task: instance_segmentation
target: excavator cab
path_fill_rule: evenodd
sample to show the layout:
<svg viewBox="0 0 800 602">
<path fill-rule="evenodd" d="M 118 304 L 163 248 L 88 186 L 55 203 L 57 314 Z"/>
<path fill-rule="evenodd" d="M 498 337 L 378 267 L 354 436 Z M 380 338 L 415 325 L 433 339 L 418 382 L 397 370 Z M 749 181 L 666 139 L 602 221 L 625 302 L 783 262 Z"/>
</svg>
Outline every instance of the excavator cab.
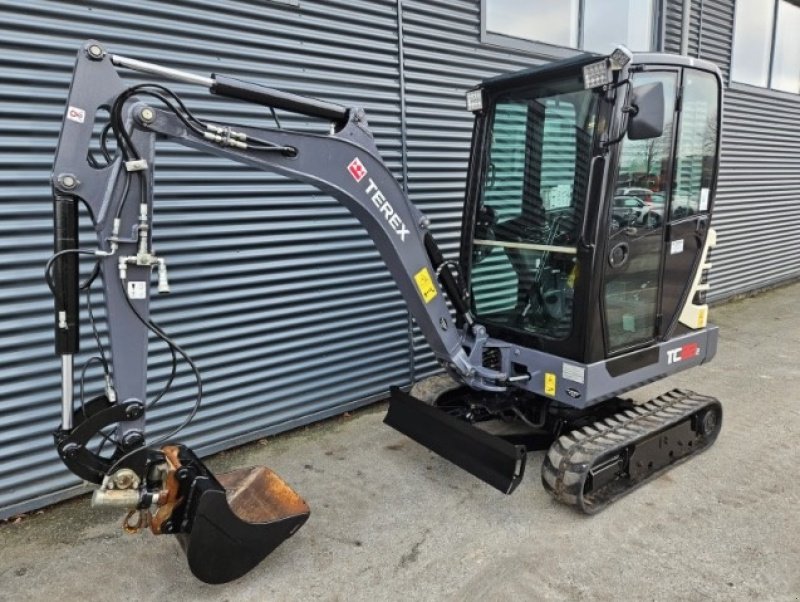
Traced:
<svg viewBox="0 0 800 602">
<path fill-rule="evenodd" d="M 709 229 L 717 167 L 721 85 L 716 67 L 666 55 L 636 55 L 628 66 L 626 79 L 588 88 L 583 72 L 597 62 L 594 57 L 583 57 L 566 64 L 554 64 L 487 80 L 477 91 L 484 105 L 477 113 L 461 248 L 461 268 L 467 277 L 474 315 L 492 337 L 586 364 L 623 357 L 629 366 L 644 365 L 653 345 L 706 327 L 705 290 L 694 285 L 711 235 Z"/>
</svg>

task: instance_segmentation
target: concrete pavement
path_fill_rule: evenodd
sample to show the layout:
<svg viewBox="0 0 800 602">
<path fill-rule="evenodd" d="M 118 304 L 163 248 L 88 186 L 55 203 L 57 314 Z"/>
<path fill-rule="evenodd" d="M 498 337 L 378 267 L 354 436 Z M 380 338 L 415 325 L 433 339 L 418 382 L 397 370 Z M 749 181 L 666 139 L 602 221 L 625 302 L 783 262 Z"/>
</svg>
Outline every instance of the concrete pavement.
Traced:
<svg viewBox="0 0 800 602">
<path fill-rule="evenodd" d="M 682 386 L 719 397 L 725 406 L 724 429 L 714 447 L 594 517 L 585 517 L 554 503 L 541 487 L 538 474 L 543 453 L 530 454 L 527 478 L 512 496 L 505 497 L 382 424 L 384 406 L 380 404 L 344 418 L 220 454 L 208 461 L 214 470 L 264 463 L 284 477 L 312 506 L 311 520 L 252 573 L 226 586 L 208 586 L 193 580 L 174 538 L 122 534 L 119 511 L 90 511 L 87 498 L 67 502 L 18 523 L 0 525 L 0 600 L 317 600 L 751 600 L 800 600 L 800 394 L 800 308 L 800 283 L 712 309 L 712 320 L 721 326 L 721 346 L 715 362 L 637 391 L 636 398 L 652 397 L 672 386 Z"/>
</svg>

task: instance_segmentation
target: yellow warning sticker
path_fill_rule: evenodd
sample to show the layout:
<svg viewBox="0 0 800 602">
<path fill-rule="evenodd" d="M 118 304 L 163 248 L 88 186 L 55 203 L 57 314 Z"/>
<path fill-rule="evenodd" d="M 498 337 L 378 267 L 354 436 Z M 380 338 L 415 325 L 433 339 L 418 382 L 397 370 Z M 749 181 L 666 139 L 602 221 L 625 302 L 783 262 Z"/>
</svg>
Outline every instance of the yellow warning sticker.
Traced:
<svg viewBox="0 0 800 602">
<path fill-rule="evenodd" d="M 429 271 L 427 267 L 424 267 L 414 275 L 414 279 L 421 295 L 426 304 L 428 303 L 436 297 L 438 293 Z"/>
<path fill-rule="evenodd" d="M 569 288 L 574 289 L 575 285 L 578 275 L 578 264 L 576 263 L 573 267 L 567 279 L 566 283 Z"/>
<path fill-rule="evenodd" d="M 551 396 L 556 396 L 556 377 L 555 373 L 546 372 L 544 376 L 544 394 Z"/>
</svg>

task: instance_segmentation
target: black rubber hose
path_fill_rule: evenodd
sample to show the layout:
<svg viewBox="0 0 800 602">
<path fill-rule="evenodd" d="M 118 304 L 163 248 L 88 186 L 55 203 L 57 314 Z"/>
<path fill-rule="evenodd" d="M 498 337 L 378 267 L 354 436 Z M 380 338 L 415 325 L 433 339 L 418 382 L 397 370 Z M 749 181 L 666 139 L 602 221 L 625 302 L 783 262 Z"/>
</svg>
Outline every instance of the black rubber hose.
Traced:
<svg viewBox="0 0 800 602">
<path fill-rule="evenodd" d="M 465 319 L 468 324 L 472 325 L 474 320 L 465 300 L 464 295 L 448 266 L 444 265 L 445 259 L 429 230 L 424 235 L 424 244 L 429 257 L 439 277 L 439 280 L 452 304 L 458 314 Z"/>
</svg>

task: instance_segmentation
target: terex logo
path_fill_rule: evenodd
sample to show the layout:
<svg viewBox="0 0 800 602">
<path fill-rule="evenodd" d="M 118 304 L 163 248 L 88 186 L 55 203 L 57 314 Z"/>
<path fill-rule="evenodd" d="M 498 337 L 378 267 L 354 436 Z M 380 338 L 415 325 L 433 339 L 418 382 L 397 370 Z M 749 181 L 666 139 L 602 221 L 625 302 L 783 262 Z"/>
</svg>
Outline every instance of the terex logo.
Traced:
<svg viewBox="0 0 800 602">
<path fill-rule="evenodd" d="M 356 182 L 360 182 L 368 174 L 366 169 L 357 157 L 351 161 L 347 167 L 348 170 Z"/>
<path fill-rule="evenodd" d="M 404 243 L 406 235 L 410 233 L 390 202 L 386 198 L 372 178 L 369 178 L 366 192 L 370 197 L 374 205 L 392 228 Z M 361 182 L 367 174 L 366 169 L 357 156 L 347 165 L 347 169 L 356 182 Z"/>
<path fill-rule="evenodd" d="M 700 348 L 698 343 L 689 343 L 678 348 L 667 350 L 668 364 L 671 364 L 694 358 L 700 354 Z"/>
<path fill-rule="evenodd" d="M 403 222 L 397 214 L 391 204 L 385 197 L 371 177 L 369 180 L 369 184 L 366 189 L 366 193 L 370 196 L 373 203 L 389 224 L 400 237 L 403 242 L 405 241 L 405 236 L 410 233 Z"/>
</svg>

